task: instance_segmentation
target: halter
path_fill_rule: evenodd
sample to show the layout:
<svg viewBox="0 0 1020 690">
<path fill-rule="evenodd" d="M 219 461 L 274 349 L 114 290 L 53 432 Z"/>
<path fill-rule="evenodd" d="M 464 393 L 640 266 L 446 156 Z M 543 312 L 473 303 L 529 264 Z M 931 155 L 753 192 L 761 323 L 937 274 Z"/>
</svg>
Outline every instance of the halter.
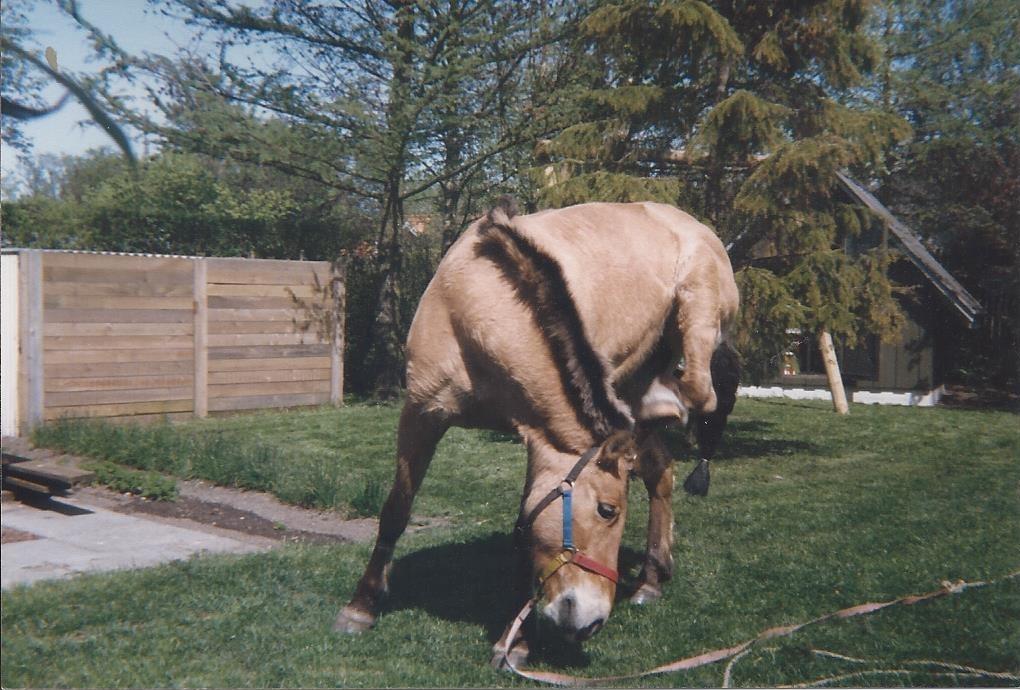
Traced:
<svg viewBox="0 0 1020 690">
<path fill-rule="evenodd" d="M 543 590 L 545 582 L 558 570 L 569 563 L 605 578 L 616 584 L 619 579 L 618 572 L 592 558 L 576 547 L 573 542 L 572 515 L 572 495 L 574 483 L 581 472 L 596 455 L 599 449 L 596 445 L 584 453 L 560 483 L 540 500 L 527 516 L 519 519 L 515 527 L 515 532 L 519 535 L 532 524 L 539 514 L 557 499 L 562 498 L 563 502 L 562 533 L 562 551 L 544 567 L 538 576 L 538 597 Z"/>
</svg>

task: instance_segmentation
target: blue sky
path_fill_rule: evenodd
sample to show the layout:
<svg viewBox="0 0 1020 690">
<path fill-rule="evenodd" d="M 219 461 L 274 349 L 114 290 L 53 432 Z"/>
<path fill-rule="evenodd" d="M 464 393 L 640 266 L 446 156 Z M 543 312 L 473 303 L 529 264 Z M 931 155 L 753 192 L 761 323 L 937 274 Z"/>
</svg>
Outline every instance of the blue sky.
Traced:
<svg viewBox="0 0 1020 690">
<path fill-rule="evenodd" d="M 124 49 L 132 53 L 149 52 L 167 54 L 188 43 L 193 36 L 192 30 L 176 19 L 165 17 L 149 6 L 145 0 L 79 0 L 79 8 L 84 18 L 115 38 Z M 56 50 L 59 68 L 70 73 L 88 73 L 98 71 L 103 65 L 96 61 L 86 34 L 50 0 L 39 0 L 28 13 L 29 25 L 35 40 L 25 47 L 34 48 L 40 56 L 47 45 Z M 51 116 L 26 123 L 23 130 L 33 143 L 35 154 L 80 154 L 92 148 L 114 146 L 100 128 L 90 123 L 86 110 L 72 99 L 59 111 Z M 2 148 L 2 170 L 4 177 L 16 174 L 22 169 L 16 152 L 5 144 Z M 45 91 L 46 100 L 53 103 L 64 93 L 62 88 L 54 84 Z M 140 137 L 133 137 L 137 155 L 144 151 Z M 141 87 L 125 87 L 125 93 L 143 94 Z"/>
</svg>

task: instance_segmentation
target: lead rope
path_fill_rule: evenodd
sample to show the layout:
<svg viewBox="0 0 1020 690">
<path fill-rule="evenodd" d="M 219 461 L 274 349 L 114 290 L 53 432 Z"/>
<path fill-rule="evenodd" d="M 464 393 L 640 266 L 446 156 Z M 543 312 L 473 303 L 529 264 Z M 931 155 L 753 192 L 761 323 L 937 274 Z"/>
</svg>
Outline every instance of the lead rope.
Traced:
<svg viewBox="0 0 1020 690">
<path fill-rule="evenodd" d="M 692 669 L 744 655 L 752 647 L 759 642 L 781 637 L 787 637 L 806 627 L 836 619 L 844 619 L 868 614 L 897 605 L 912 605 L 920 602 L 960 593 L 966 590 L 983 587 L 1020 577 L 1019 569 L 997 579 L 986 581 L 967 582 L 962 580 L 954 582 L 943 581 L 941 588 L 924 594 L 903 596 L 886 602 L 870 602 L 832 612 L 802 623 L 773 627 L 763 631 L 753 638 L 733 646 L 706 652 L 667 663 L 646 671 L 622 675 L 595 677 L 579 677 L 561 673 L 523 670 L 515 666 L 509 654 L 509 648 L 537 600 L 538 595 L 528 601 L 512 623 L 503 652 L 507 667 L 517 675 L 530 680 L 560 686 L 582 687 Z M 1020 680 L 1020 675 L 967 668 L 971 671 L 986 677 L 1013 680 Z M 733 662 L 726 669 L 726 678 L 728 682 Z M 951 666 L 940 662 L 930 662 L 934 665 Z"/>
</svg>

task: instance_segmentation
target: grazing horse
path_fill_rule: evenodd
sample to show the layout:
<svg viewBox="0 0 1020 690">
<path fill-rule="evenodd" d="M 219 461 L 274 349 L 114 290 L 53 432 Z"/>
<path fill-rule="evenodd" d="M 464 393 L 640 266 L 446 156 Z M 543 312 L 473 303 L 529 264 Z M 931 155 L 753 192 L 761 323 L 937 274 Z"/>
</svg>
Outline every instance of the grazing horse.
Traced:
<svg viewBox="0 0 1020 690">
<path fill-rule="evenodd" d="M 661 596 L 661 584 L 672 576 L 672 460 L 657 431 L 663 420 L 694 424 L 702 459 L 712 456 L 734 402 L 739 365 L 725 338 L 738 308 L 738 295 L 727 253 L 713 232 L 690 216 L 668 205 L 592 203 L 516 217 L 512 202 L 505 200 L 472 225 L 448 251 L 421 300 L 407 342 L 407 398 L 399 421 L 396 478 L 382 510 L 376 545 L 352 600 L 338 615 L 335 630 L 358 633 L 374 624 L 387 584 L 388 568 L 396 542 L 406 527 L 412 504 L 440 438 L 452 425 L 517 432 L 527 446 L 528 468 L 514 541 L 520 560 L 516 604 L 524 603 L 537 579 L 546 603 L 538 610 L 571 637 L 580 641 L 594 634 L 609 616 L 615 596 L 617 559 L 625 519 L 628 477 L 640 476 L 650 496 L 647 550 L 633 601 L 643 603 Z M 526 639 L 497 642 L 496 650 L 512 650 L 514 664 L 527 660 Z"/>
</svg>

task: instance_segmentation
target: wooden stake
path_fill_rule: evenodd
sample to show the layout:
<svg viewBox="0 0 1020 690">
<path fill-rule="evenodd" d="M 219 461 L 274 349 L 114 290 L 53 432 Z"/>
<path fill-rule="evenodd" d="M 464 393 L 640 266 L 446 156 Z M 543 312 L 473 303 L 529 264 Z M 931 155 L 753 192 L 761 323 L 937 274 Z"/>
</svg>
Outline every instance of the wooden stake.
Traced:
<svg viewBox="0 0 1020 690">
<path fill-rule="evenodd" d="M 834 407 L 837 413 L 844 415 L 849 413 L 849 408 L 831 335 L 827 330 L 821 330 L 818 339 L 819 347 L 825 366 L 826 373 Z"/>
</svg>

